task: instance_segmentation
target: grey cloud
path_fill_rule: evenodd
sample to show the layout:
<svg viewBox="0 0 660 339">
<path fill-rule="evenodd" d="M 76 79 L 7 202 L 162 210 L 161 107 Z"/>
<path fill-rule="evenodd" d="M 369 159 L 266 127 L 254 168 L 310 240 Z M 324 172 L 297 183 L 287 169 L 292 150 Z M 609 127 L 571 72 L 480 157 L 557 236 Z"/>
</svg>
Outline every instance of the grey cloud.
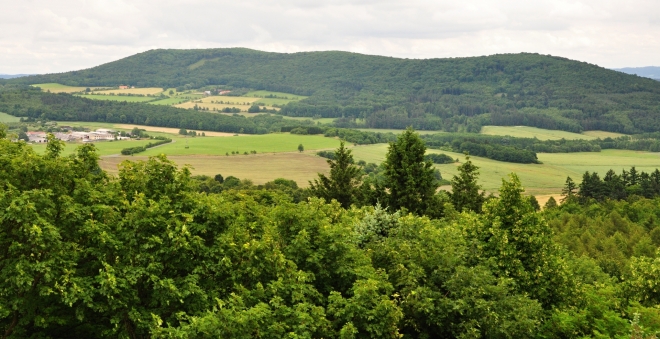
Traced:
<svg viewBox="0 0 660 339">
<path fill-rule="evenodd" d="M 89 67 L 152 48 L 198 48 L 243 46 L 258 49 L 283 52 L 332 49 L 415 58 L 468 56 L 527 51 L 558 55 L 612 67 L 660 64 L 660 45 L 655 37 L 660 35 L 660 2 L 648 0 L 540 0 L 534 1 L 508 0 L 472 0 L 456 1 L 332 0 L 322 1 L 280 0 L 264 2 L 252 0 L 234 1 L 176 0 L 88 0 L 54 1 L 38 0 L 15 2 L 6 0 L 0 15 L 0 73 L 26 73 L 63 71 Z"/>
</svg>

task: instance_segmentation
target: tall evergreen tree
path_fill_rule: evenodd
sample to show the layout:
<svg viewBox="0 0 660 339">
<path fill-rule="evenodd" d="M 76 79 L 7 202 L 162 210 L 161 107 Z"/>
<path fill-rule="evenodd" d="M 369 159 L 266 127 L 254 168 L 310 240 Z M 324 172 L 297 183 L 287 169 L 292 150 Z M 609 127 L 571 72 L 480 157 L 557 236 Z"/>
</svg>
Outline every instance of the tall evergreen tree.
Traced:
<svg viewBox="0 0 660 339">
<path fill-rule="evenodd" d="M 458 167 L 459 173 L 451 179 L 452 192 L 450 195 L 454 207 L 459 211 L 465 209 L 480 213 L 483 204 L 485 200 L 484 192 L 480 192 L 481 188 L 477 183 L 477 179 L 479 174 L 478 170 L 479 168 L 470 161 L 470 157 L 466 155 L 466 159 L 465 163 Z"/>
<path fill-rule="evenodd" d="M 576 196 L 577 186 L 570 176 L 568 176 L 565 183 L 564 187 L 562 190 L 562 195 L 563 197 L 561 201 L 563 203 L 572 199 Z"/>
<path fill-rule="evenodd" d="M 410 127 L 398 137 L 396 142 L 390 143 L 386 159 L 384 163 L 385 188 L 389 191 L 388 206 L 393 210 L 404 208 L 416 214 L 428 214 L 435 205 L 437 198 L 435 197 L 438 186 L 434 173 L 432 162 L 425 159 L 426 146 L 417 133 Z"/>
<path fill-rule="evenodd" d="M 314 196 L 323 198 L 329 201 L 333 199 L 337 200 L 344 208 L 348 208 L 354 203 L 359 202 L 360 184 L 363 176 L 362 171 L 358 166 L 354 165 L 353 157 L 350 150 L 345 147 L 344 141 L 341 141 L 340 146 L 334 153 L 334 158 L 327 160 L 330 167 L 330 177 L 320 173 L 318 174 L 319 178 L 310 183 L 310 190 Z"/>
</svg>

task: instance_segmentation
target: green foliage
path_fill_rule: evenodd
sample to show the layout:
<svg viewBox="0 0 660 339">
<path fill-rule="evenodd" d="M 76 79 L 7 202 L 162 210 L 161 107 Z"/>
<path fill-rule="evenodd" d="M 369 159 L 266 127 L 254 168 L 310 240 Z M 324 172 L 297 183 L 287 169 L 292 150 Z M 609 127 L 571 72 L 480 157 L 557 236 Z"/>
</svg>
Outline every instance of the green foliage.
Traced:
<svg viewBox="0 0 660 339">
<path fill-rule="evenodd" d="M 452 192 L 450 193 L 450 197 L 455 209 L 459 211 L 467 210 L 480 213 L 485 199 L 483 190 L 480 192 L 481 188 L 477 181 L 479 173 L 478 170 L 479 168 L 471 162 L 469 156 L 466 156 L 466 161 L 462 165 L 458 167 L 459 173 L 451 179 Z"/>
<path fill-rule="evenodd" d="M 147 338 L 151 337 L 308 338 L 524 338 L 649 336 L 660 328 L 657 246 L 660 242 L 660 202 L 639 197 L 581 205 L 573 200 L 539 214 L 535 211 L 515 175 L 503 183 L 499 196 L 485 203 L 482 214 L 454 211 L 450 203 L 443 207 L 445 218 L 435 219 L 372 206 L 344 208 L 338 203 L 309 197 L 291 180 L 277 179 L 261 186 L 233 177 L 191 177 L 188 168 L 180 169 L 163 156 L 122 164 L 116 178 L 100 170 L 95 145 L 85 144 L 69 156 L 61 156 L 61 145 L 55 139 L 44 156 L 24 143 L 0 139 L 0 308 L 0 325 L 6 338 Z M 406 146 L 418 141 L 412 131 L 400 142 Z M 423 152 L 414 156 L 424 165 Z"/>
<path fill-rule="evenodd" d="M 329 177 L 323 174 L 319 173 L 317 179 L 310 183 L 310 190 L 313 196 L 325 199 L 326 201 L 337 200 L 344 208 L 348 208 L 353 204 L 361 202 L 360 191 L 360 186 L 362 182 L 363 172 L 358 166 L 354 165 L 353 157 L 350 150 L 345 148 L 345 144 L 342 140 L 339 147 L 334 153 L 332 158 L 327 161 L 330 167 L 330 173 Z"/>
<path fill-rule="evenodd" d="M 432 154 L 427 154 L 425 155 L 425 159 L 430 161 L 436 164 L 448 164 L 456 162 L 456 160 L 450 156 L 444 154 L 430 153 Z"/>
</svg>

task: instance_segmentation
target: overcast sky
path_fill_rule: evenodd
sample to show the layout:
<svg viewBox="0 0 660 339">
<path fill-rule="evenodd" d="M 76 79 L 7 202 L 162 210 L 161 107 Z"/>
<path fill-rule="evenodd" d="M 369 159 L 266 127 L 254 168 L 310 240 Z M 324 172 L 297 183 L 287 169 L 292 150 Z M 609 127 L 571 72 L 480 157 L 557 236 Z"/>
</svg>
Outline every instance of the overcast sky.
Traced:
<svg viewBox="0 0 660 339">
<path fill-rule="evenodd" d="M 291 0 L 237 0 L 233 1 L 177 0 L 59 0 L 0 0 L 0 74 L 61 72 L 91 67 L 154 48 L 190 48 L 245 47 L 268 51 L 287 52 L 322 50 L 340 50 L 371 54 L 413 58 L 433 58 L 475 56 L 502 53 L 534 52 L 561 56 L 609 67 L 660 65 L 660 0 L 524 0 L 432 0 L 327 0 L 319 1 Z"/>
</svg>

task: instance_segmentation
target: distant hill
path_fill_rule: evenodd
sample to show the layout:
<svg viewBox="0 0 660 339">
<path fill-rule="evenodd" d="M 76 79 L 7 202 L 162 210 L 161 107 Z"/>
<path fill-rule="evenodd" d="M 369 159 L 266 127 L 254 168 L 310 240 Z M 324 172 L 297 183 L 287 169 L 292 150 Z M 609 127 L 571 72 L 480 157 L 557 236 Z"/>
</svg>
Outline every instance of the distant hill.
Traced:
<svg viewBox="0 0 660 339">
<path fill-rule="evenodd" d="M 0 79 L 10 79 L 22 77 L 29 76 L 29 74 L 16 74 L 12 75 L 6 74 L 0 74 Z"/>
<path fill-rule="evenodd" d="M 660 67 L 654 66 L 648 66 L 646 67 L 634 67 L 614 69 L 614 70 L 628 74 L 638 75 L 638 76 L 650 78 L 660 81 Z"/>
<path fill-rule="evenodd" d="M 448 131 L 479 131 L 482 125 L 523 125 L 576 132 L 584 130 L 603 130 L 626 133 L 646 131 L 660 131 L 660 82 L 607 69 L 586 63 L 558 57 L 524 53 L 465 58 L 437 59 L 403 59 L 343 52 L 270 53 L 241 48 L 193 50 L 152 50 L 89 69 L 57 74 L 39 75 L 9 80 L 8 84 L 60 83 L 73 86 L 109 86 L 122 84 L 190 89 L 210 85 L 220 85 L 277 91 L 309 96 L 306 100 L 289 104 L 282 109 L 281 114 L 296 116 L 345 117 L 338 124 L 345 126 L 356 126 L 355 117 L 365 127 L 400 128 L 412 125 L 419 129 L 440 129 Z"/>
</svg>

